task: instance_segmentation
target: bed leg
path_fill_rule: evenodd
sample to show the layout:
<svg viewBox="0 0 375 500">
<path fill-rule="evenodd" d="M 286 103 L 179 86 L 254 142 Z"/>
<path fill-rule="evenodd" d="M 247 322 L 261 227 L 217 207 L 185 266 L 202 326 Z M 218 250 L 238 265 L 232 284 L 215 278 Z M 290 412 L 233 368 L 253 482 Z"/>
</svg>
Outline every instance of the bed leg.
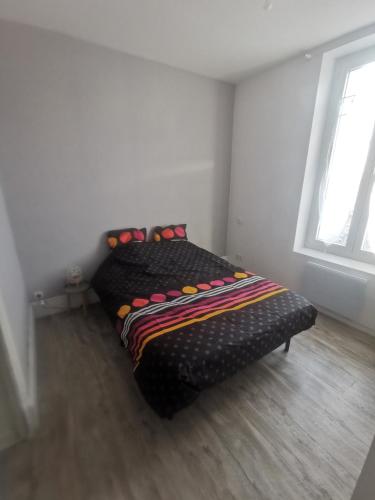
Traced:
<svg viewBox="0 0 375 500">
<path fill-rule="evenodd" d="M 290 343 L 290 339 L 288 339 L 285 344 L 284 352 L 289 352 Z"/>
</svg>

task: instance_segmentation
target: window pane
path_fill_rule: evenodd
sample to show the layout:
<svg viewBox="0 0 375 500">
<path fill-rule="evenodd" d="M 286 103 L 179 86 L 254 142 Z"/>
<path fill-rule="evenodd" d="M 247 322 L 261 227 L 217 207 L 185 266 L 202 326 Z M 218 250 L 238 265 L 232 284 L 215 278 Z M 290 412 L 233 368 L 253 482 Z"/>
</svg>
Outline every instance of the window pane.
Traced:
<svg viewBox="0 0 375 500">
<path fill-rule="evenodd" d="M 362 250 L 370 252 L 375 253 L 375 185 L 374 183 L 370 200 L 369 211 L 369 215 L 367 223 L 367 227 L 365 233 L 364 242 L 363 240 Z"/>
<path fill-rule="evenodd" d="M 348 75 L 343 95 L 341 100 L 339 113 L 329 165 L 326 175 L 322 182 L 320 193 L 319 220 L 317 232 L 317 239 L 329 244 L 346 245 L 353 213 L 360 184 L 366 163 L 369 147 L 374 125 L 375 113 L 375 64 L 374 62 L 352 70 Z"/>
</svg>

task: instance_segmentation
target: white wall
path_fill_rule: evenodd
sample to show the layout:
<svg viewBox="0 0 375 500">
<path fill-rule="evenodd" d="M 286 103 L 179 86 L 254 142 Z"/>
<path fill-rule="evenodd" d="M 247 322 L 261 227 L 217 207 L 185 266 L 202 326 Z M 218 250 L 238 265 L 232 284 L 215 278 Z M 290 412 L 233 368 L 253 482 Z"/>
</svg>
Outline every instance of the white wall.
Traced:
<svg viewBox="0 0 375 500">
<path fill-rule="evenodd" d="M 18 395 L 24 407 L 30 405 L 31 391 L 29 376 L 29 349 L 30 345 L 29 330 L 30 311 L 28 305 L 25 286 L 15 246 L 13 235 L 4 201 L 3 194 L 0 187 L 0 307 L 0 334 L 4 338 L 0 338 L 1 348 L 4 344 L 12 369 L 12 375 L 18 390 Z M 0 358 L 4 361 L 1 356 L 2 350 L 0 348 Z"/>
<path fill-rule="evenodd" d="M 0 176 L 28 291 L 43 289 L 48 296 L 61 293 L 66 267 L 74 263 L 81 264 L 89 277 L 106 251 L 101 237 L 106 230 L 113 228 L 187 222 L 190 240 L 221 254 L 225 249 L 234 88 L 230 85 L 116 52 L 54 33 L 11 23 L 0 22 Z"/>
<path fill-rule="evenodd" d="M 237 254 L 242 255 L 244 265 L 251 270 L 279 281 L 299 291 L 306 258 L 292 252 L 300 200 L 321 63 L 321 51 L 317 50 L 312 60 L 307 60 L 301 56 L 250 78 L 239 84 L 236 90 L 234 114 L 230 203 L 230 213 L 228 223 L 228 253 L 233 256 Z M 367 292 L 366 302 L 358 322 L 362 326 L 375 332 L 375 276 L 371 277 Z"/>
</svg>

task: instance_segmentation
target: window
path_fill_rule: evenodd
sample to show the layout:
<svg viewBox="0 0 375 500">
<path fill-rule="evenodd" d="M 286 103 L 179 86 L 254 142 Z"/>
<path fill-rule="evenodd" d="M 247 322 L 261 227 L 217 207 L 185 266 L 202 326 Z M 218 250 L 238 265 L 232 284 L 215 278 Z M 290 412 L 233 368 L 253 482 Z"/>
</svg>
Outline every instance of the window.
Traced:
<svg viewBox="0 0 375 500">
<path fill-rule="evenodd" d="M 375 48 L 336 60 L 328 101 L 326 119 L 322 136 L 317 178 L 307 231 L 306 246 L 315 249 L 363 262 L 375 263 Z"/>
</svg>

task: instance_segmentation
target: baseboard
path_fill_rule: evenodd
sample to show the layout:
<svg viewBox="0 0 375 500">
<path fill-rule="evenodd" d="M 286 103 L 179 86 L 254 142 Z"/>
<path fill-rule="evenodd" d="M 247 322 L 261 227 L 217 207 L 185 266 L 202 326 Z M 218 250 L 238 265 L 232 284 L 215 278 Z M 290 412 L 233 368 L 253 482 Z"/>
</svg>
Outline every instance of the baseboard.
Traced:
<svg viewBox="0 0 375 500">
<path fill-rule="evenodd" d="M 362 332 L 370 335 L 375 336 L 375 331 L 372 329 L 363 325 L 336 314 L 329 310 L 321 306 L 314 305 L 318 311 L 325 315 L 330 317 L 350 327 L 358 330 Z"/>
<path fill-rule="evenodd" d="M 34 302 L 32 303 L 34 315 L 36 319 L 60 313 L 68 310 L 67 299 L 65 293 L 57 296 L 46 298 L 43 305 L 38 302 Z M 88 300 L 89 304 L 91 304 L 99 302 L 99 298 L 91 288 L 88 292 Z M 81 299 L 82 298 L 78 295 L 71 297 L 72 301 L 72 308 L 79 308 L 82 304 Z"/>
<path fill-rule="evenodd" d="M 4 355 L 6 358 L 6 372 L 9 376 L 7 382 L 9 385 L 9 392 L 12 396 L 12 405 L 14 409 L 17 427 L 23 436 L 25 433 L 25 429 L 27 425 L 26 410 L 28 398 L 28 384 L 26 378 L 26 374 L 21 364 L 14 340 L 12 329 L 7 315 L 3 299 L 0 292 L 0 307 L 1 329 L 3 337 L 1 340 L 4 348 Z"/>
<path fill-rule="evenodd" d="M 39 413 L 38 408 L 37 381 L 37 364 L 36 353 L 35 330 L 35 320 L 33 306 L 30 303 L 28 314 L 28 385 L 27 398 L 25 407 L 26 418 L 29 436 L 35 431 L 38 425 L 38 417 Z"/>
</svg>

